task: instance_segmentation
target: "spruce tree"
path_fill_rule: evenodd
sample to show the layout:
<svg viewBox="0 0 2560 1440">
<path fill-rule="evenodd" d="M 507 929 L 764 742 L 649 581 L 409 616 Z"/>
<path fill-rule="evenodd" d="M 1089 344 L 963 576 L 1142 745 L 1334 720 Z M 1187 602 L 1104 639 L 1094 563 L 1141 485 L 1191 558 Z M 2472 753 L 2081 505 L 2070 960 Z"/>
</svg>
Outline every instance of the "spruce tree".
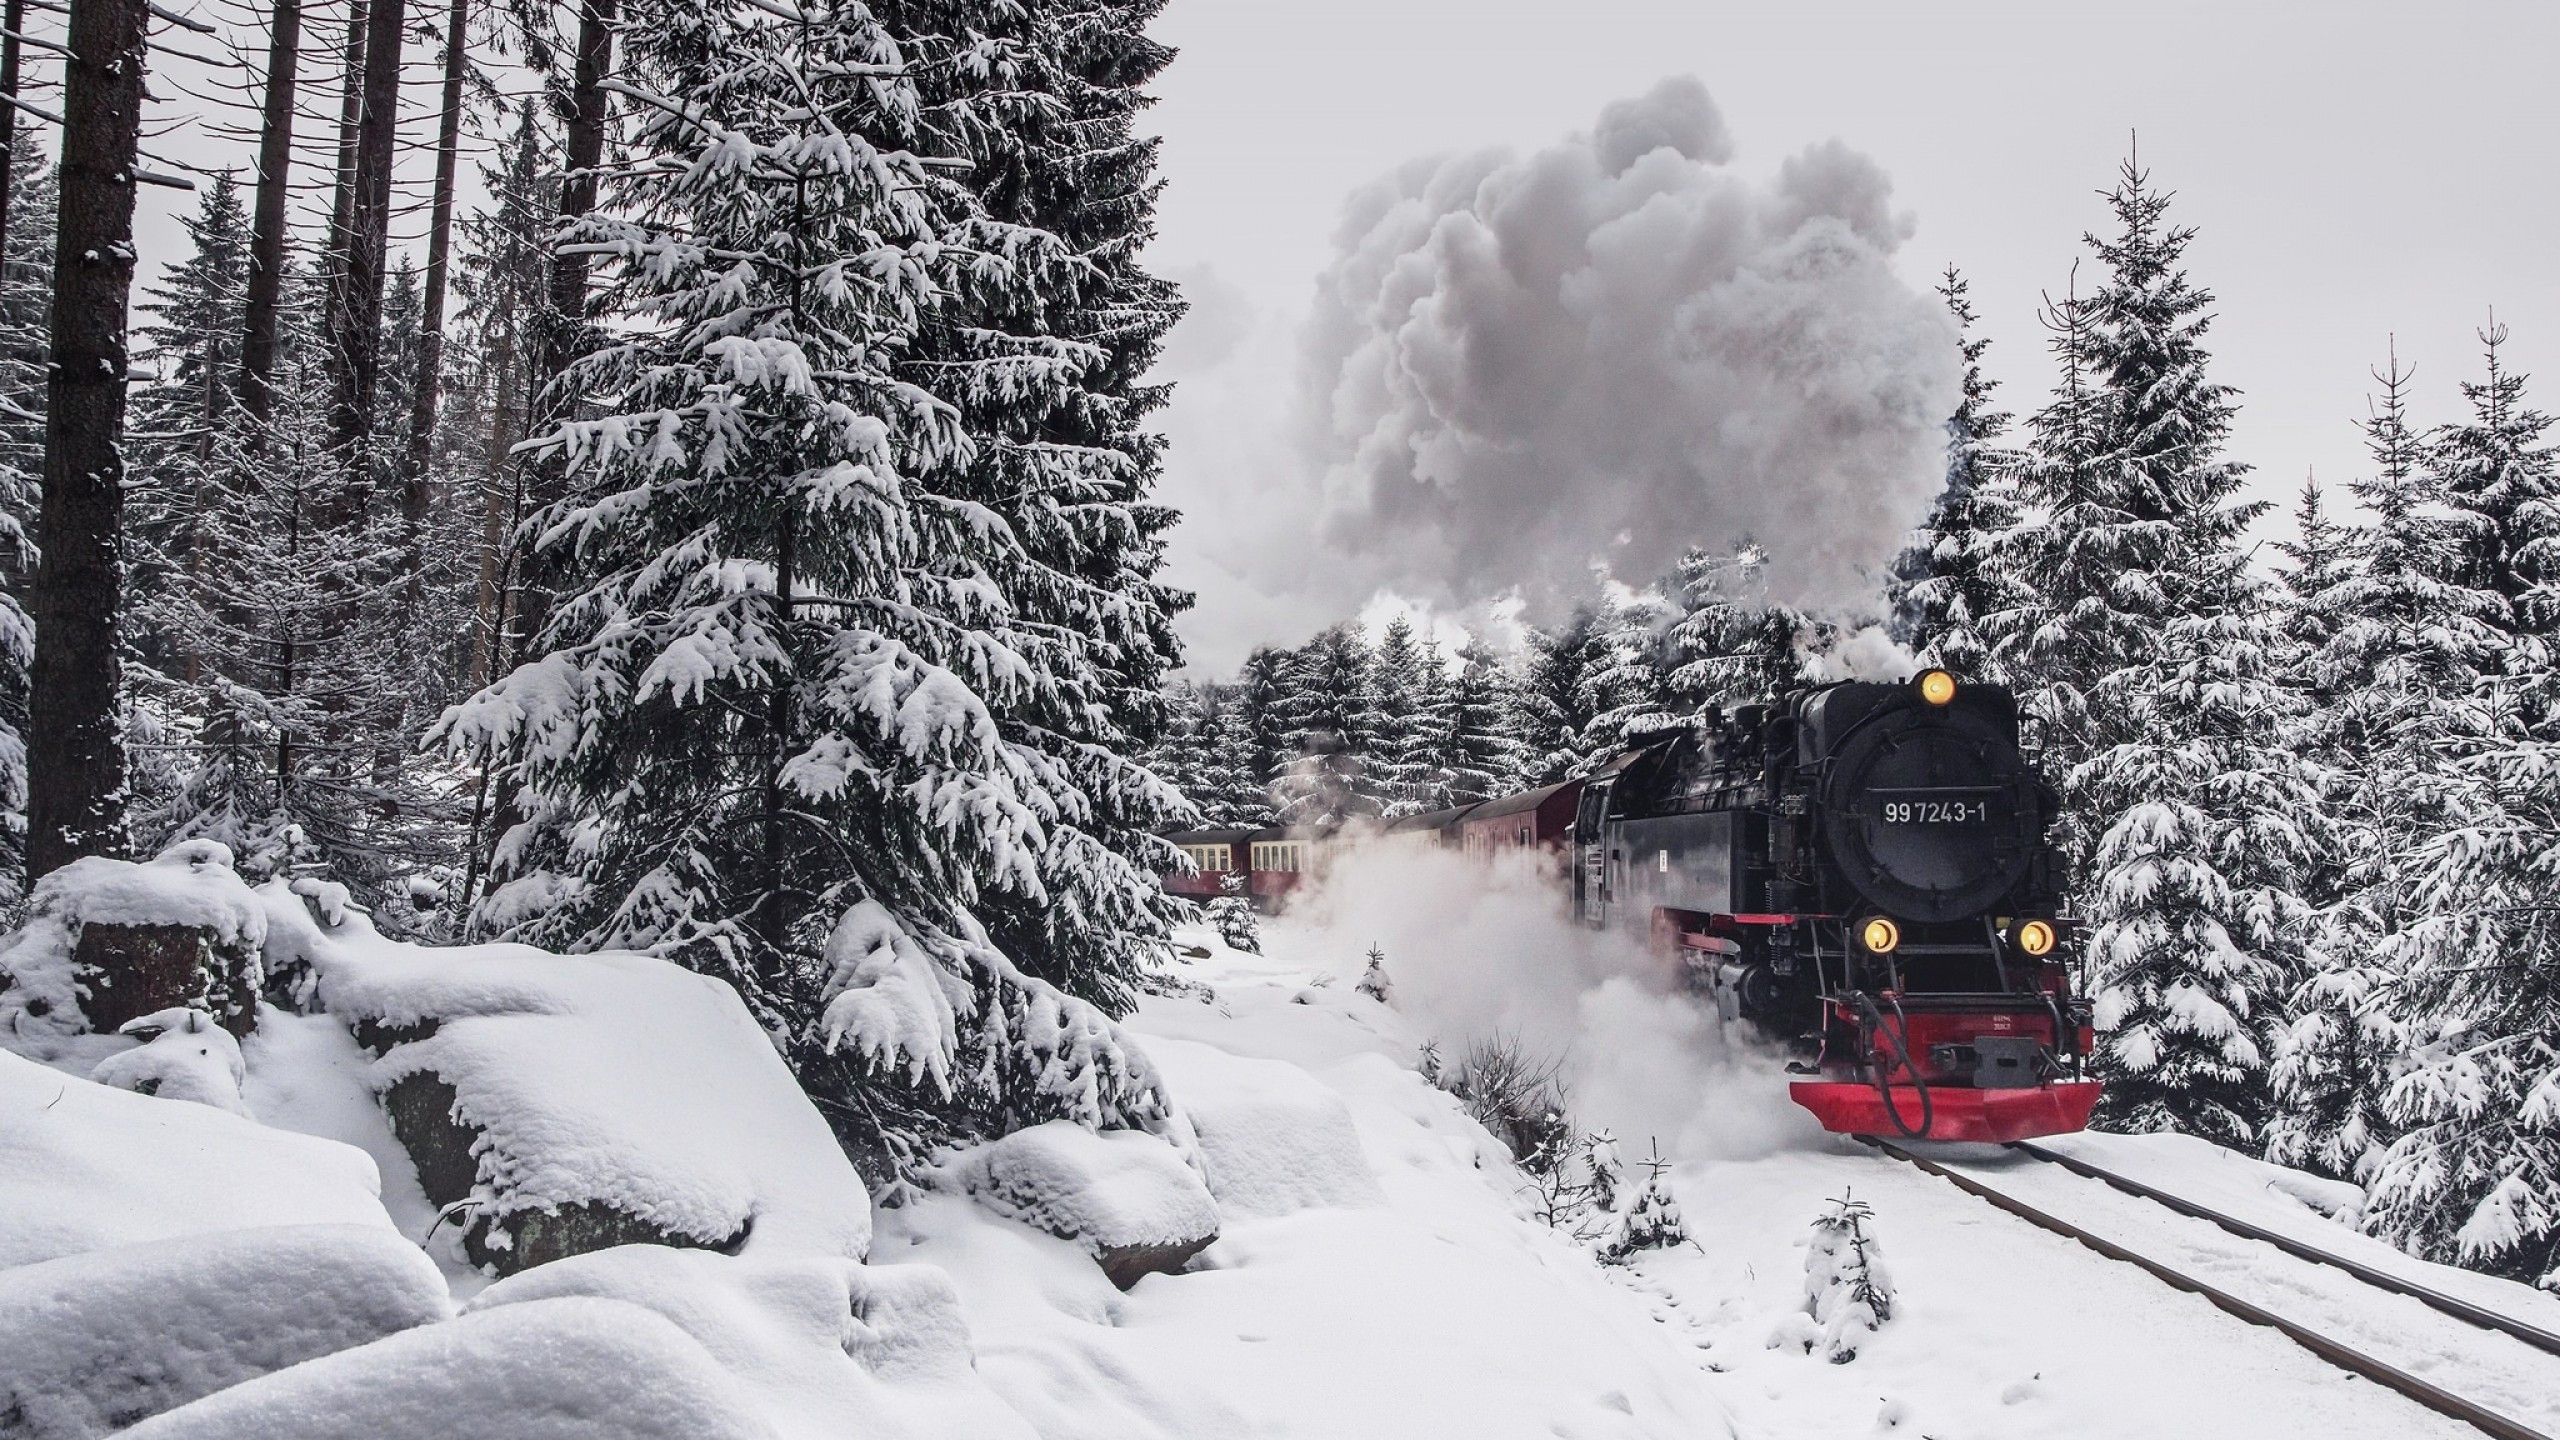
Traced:
<svg viewBox="0 0 2560 1440">
<path fill-rule="evenodd" d="M 1323 828 L 1356 817 L 1381 815 L 1386 792 L 1377 772 L 1378 745 L 1383 723 L 1378 704 L 1373 654 L 1355 624 L 1329 626 L 1295 654 L 1285 677 L 1280 710 L 1291 755 L 1273 789 L 1280 823 Z"/>
<path fill-rule="evenodd" d="M 884 1166 L 911 1164 L 935 1138 L 1066 1116 L 1093 1124 L 1162 1124 L 1166 1102 L 1099 1014 L 1027 972 L 1036 965 L 1105 1007 L 1125 1007 L 1176 911 L 1155 880 L 1161 842 L 1122 846 L 1120 829 L 1180 815 L 1180 798 L 1124 755 L 1137 748 L 1096 689 L 1133 677 L 1133 610 L 1097 617 L 1106 587 L 1062 562 L 1078 545 L 1030 530 L 1039 507 L 1067 503 L 1049 460 L 1096 481 L 1127 474 L 1087 445 L 1047 458 L 1026 435 L 977 430 L 1001 393 L 1048 392 L 1082 352 L 999 334 L 929 370 L 903 363 L 934 316 L 990 314 L 1075 264 L 1059 236 L 995 218 L 933 146 L 974 115 L 965 102 L 927 118 L 893 39 L 863 6 L 817 4 L 787 20 L 763 11 L 651 4 L 632 8 L 624 94 L 635 96 L 631 156 L 572 243 L 611 261 L 602 300 L 618 318 L 568 376 L 593 408 L 546 434 L 577 489 L 538 521 L 566 585 L 532 659 L 447 715 L 442 732 L 467 752 L 488 755 L 525 801 L 526 818 L 502 837 L 485 922 L 556 948 L 643 947 L 733 981 L 852 1143 Z M 984 497 L 991 472 L 1041 487 L 1008 517 Z"/>
<path fill-rule="evenodd" d="M 1051 818 L 1036 894 L 994 890 L 976 908 L 996 944 L 1034 974 L 1118 1004 L 1128 977 L 1160 943 L 1174 912 L 1145 878 L 1165 863 L 1156 835 L 1175 815 L 1161 786 L 1116 754 L 1157 734 L 1162 679 L 1179 659 L 1170 623 L 1189 598 L 1161 580 L 1162 547 L 1174 513 L 1153 498 L 1163 441 L 1147 423 L 1170 392 L 1145 374 L 1183 308 L 1175 285 L 1145 269 L 1140 254 L 1153 235 L 1157 142 L 1136 129 L 1146 86 L 1173 56 L 1145 31 L 1163 0 L 891 0 L 874 11 L 910 57 L 921 122 L 970 194 L 976 215 L 953 232 L 955 243 L 1009 260 L 1012 276 L 959 288 L 925 311 L 897 375 L 952 402 L 972 445 L 925 479 L 939 493 L 988 508 L 1021 544 L 1040 624 L 1077 634 L 1050 668 L 1054 693 L 1019 708 L 1015 737 L 1085 797 L 1080 809 Z"/>
<path fill-rule="evenodd" d="M 1990 638 L 1982 632 L 1985 618 L 2018 605 L 2014 576 L 2002 562 L 2003 538 L 2020 519 L 2013 478 L 2019 457 L 2001 444 L 2012 423 L 2011 414 L 1993 408 L 1992 395 L 1999 383 L 1985 374 L 1981 363 L 1991 341 L 1973 330 L 1977 318 L 1965 278 L 1950 264 L 1937 290 L 1956 323 L 1963 370 L 1959 404 L 1948 420 L 1945 484 L 1931 511 L 1896 562 L 1888 586 L 1888 605 L 1896 637 L 1925 663 L 1943 666 L 1965 677 L 1994 679 Z"/>
<path fill-rule="evenodd" d="M 2542 437 L 2550 422 L 2524 403 L 2525 377 L 2501 364 L 2502 328 L 2483 332 L 2489 377 L 2462 387 L 2473 416 L 2434 435 L 2424 470 L 2444 513 L 2450 578 L 2480 598 L 2495 597 L 2491 645 L 2462 717 L 2450 731 L 2438 827 L 2418 838 L 2402 862 L 2406 915 L 2374 948 L 2392 983 L 2383 994 L 2388 1036 L 2402 1047 L 2382 1108 L 2390 1142 L 2371 1158 L 2367 1224 L 2414 1253 L 2549 1285 L 2560 1275 L 2560 1048 L 2560 951 L 2545 921 L 2560 905 L 2560 749 L 2550 719 L 2560 712 L 2560 675 L 2550 662 L 2553 453 Z"/>
<path fill-rule="evenodd" d="M 1541 784 L 1559 782 L 1577 769 L 1593 749 L 1592 727 L 1604 707 L 1599 679 L 1609 655 L 1600 610 L 1595 604 L 1578 607 L 1555 629 L 1530 632 L 1524 673 L 1517 697 L 1517 715 L 1511 727 L 1522 745 L 1524 776 Z"/>
<path fill-rule="evenodd" d="M 1400 614 L 1385 626 L 1371 664 L 1374 732 L 1368 741 L 1364 767 L 1366 784 L 1385 817 L 1392 818 L 1438 808 L 1441 789 L 1432 771 L 1429 697 L 1438 682 L 1439 653 L 1419 640 L 1410 622 Z"/>
<path fill-rule="evenodd" d="M 1695 548 L 1682 558 L 1674 585 L 1683 611 L 1667 634 L 1669 672 L 1662 678 L 1667 709 L 1680 721 L 1696 722 L 1710 709 L 1767 702 L 1799 685 L 1804 677 L 1800 651 L 1820 643 L 1823 629 L 1810 619 L 1770 600 L 1766 584 L 1767 551 L 1747 542 L 1721 554 Z"/>
<path fill-rule="evenodd" d="M 2023 601 L 2000 618 L 2012 674 L 2031 678 L 2027 707 L 2049 724 L 2063 763 L 2064 810 L 2083 822 L 2066 840 L 2077 845 L 2108 1119 L 2122 1129 L 2177 1129 L 2236 1145 L 2256 1145 L 2267 1114 L 2266 1072 L 2307 920 L 2297 889 L 2312 852 L 2301 827 L 2317 800 L 2304 768 L 2279 742 L 2293 702 L 2278 677 L 2278 614 L 2236 543 L 2261 507 L 2237 499 L 2247 468 L 2224 456 L 2236 394 L 2207 373 L 2211 297 L 2184 269 L 2193 230 L 2168 222 L 2169 198 L 2129 159 L 2108 196 L 2115 233 L 2088 239 L 2108 274 L 2093 295 L 2054 308 L 2053 322 L 2065 369 L 2061 390 L 2038 419 L 2024 486 L 2046 519 L 2019 536 Z"/>
<path fill-rule="evenodd" d="M 1478 637 L 1470 635 L 1457 654 L 1457 665 L 1435 692 L 1432 732 L 1437 749 L 1431 764 L 1442 788 L 1443 805 L 1472 805 L 1527 785 L 1523 747 L 1514 730 L 1513 717 L 1519 705 L 1516 679 L 1495 653 Z"/>
</svg>

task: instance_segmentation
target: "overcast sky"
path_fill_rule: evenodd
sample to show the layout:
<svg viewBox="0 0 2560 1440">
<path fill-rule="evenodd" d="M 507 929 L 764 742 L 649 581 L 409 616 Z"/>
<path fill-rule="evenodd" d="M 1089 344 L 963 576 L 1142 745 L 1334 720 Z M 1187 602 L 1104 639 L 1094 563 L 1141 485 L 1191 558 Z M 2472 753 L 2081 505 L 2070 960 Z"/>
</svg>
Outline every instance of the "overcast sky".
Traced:
<svg viewBox="0 0 2560 1440">
<path fill-rule="evenodd" d="M 1569 7 L 1492 0 L 1173 0 L 1155 32 L 1182 52 L 1156 88 L 1166 181 L 1154 264 L 1183 278 L 1200 308 L 1176 339 L 1168 498 L 1192 513 L 1173 538 L 1173 576 L 1203 596 L 1184 624 L 1196 668 L 1223 673 L 1252 642 L 1294 642 L 1345 609 L 1340 583 L 1289 580 L 1340 542 L 1302 524 L 1257 524 L 1270 495 L 1316 484 L 1323 460 L 1289 438 L 1303 383 L 1298 324 L 1335 256 L 1346 196 L 1406 160 L 1497 146 L 1538 153 L 1592 130 L 1602 108 L 1678 75 L 1703 81 L 1732 139 L 1731 170 L 1766 180 L 1805 147 L 1835 138 L 1881 167 L 1912 226 L 1890 261 L 1915 288 L 1952 260 L 1970 275 L 2009 407 L 2032 409 L 2048 382 L 2034 316 L 2040 290 L 2060 290 L 2133 131 L 2156 182 L 2176 191 L 2175 219 L 2200 228 L 2191 271 L 2220 298 L 2212 342 L 2221 378 L 2246 392 L 2236 447 L 2269 493 L 2291 492 L 2308 468 L 2340 484 L 2360 470 L 2357 418 L 2390 334 L 2417 369 L 2420 419 L 2447 418 L 2479 364 L 2473 333 L 2494 303 L 2544 408 L 2560 409 L 2560 92 L 2548 74 L 2560 49 L 2560 5 L 1910 4 L 1735 5 L 1695 0 L 1606 0 Z M 1491 593 L 1526 576 L 1451 577 Z"/>
</svg>

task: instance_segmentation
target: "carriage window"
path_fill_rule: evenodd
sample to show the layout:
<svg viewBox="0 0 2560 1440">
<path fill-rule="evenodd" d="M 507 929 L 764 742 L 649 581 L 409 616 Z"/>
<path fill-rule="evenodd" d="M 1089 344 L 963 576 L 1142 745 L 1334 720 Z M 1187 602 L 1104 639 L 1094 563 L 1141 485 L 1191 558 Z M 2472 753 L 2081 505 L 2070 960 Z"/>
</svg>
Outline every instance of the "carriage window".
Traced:
<svg viewBox="0 0 2560 1440">
<path fill-rule="evenodd" d="M 1279 842 L 1254 842 L 1251 847 L 1253 869 L 1265 871 L 1296 872 L 1301 869 L 1301 854 L 1304 842 L 1283 841 Z"/>
</svg>

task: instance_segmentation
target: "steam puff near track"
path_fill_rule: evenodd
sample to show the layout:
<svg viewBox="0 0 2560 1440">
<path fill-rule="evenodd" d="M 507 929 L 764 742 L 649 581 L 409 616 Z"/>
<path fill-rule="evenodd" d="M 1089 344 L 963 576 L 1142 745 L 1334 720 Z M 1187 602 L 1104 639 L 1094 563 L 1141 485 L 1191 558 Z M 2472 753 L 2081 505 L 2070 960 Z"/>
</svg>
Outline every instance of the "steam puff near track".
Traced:
<svg viewBox="0 0 2560 1440">
<path fill-rule="evenodd" d="M 1681 1162 L 1746 1159 L 1818 1142 L 1819 1128 L 1787 1099 L 1781 1057 L 1720 1021 L 1710 1000 L 1685 994 L 1664 966 L 1635 941 L 1575 924 L 1556 889 L 1549 856 L 1510 852 L 1485 862 L 1410 837 L 1376 837 L 1338 854 L 1314 887 L 1291 904 L 1290 921 L 1329 938 L 1338 965 L 1357 975 L 1356 959 L 1372 944 L 1383 950 L 1397 1008 L 1417 1038 L 1437 1040 L 1445 1062 L 1455 1063 L 1472 1040 L 1514 1035 L 1539 1056 L 1559 1060 L 1570 1111 L 1583 1130 L 1609 1128 L 1630 1160 L 1643 1157 L 1649 1139 Z"/>
<path fill-rule="evenodd" d="M 1874 163 L 1833 140 L 1785 160 L 1770 182 L 1735 173 L 1731 135 L 1700 82 L 1679 77 L 1604 110 L 1594 130 L 1525 156 L 1496 151 L 1412 162 L 1352 197 L 1307 330 L 1304 381 L 1312 443 L 1325 467 L 1316 537 L 1370 584 L 1462 606 L 1519 585 L 1537 614 L 1585 586 L 1594 560 L 1634 585 L 1664 574 L 1685 548 L 1755 540 L 1769 550 L 1772 599 L 1829 613 L 1874 613 L 1877 579 L 1942 483 L 1943 423 L 1957 401 L 1957 351 L 1942 308 L 1898 279 L 1890 262 L 1910 223 L 1889 211 L 1890 181 Z"/>
</svg>

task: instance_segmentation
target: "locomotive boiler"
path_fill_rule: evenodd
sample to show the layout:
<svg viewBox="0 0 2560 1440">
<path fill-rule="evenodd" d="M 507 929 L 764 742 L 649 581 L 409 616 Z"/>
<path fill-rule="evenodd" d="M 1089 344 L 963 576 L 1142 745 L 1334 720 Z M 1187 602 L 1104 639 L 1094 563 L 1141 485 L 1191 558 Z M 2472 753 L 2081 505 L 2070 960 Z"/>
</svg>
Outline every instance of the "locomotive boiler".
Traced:
<svg viewBox="0 0 2560 1440">
<path fill-rule="evenodd" d="M 1930 670 L 1906 683 L 1841 682 L 1707 716 L 1704 724 L 1636 737 L 1631 749 L 1582 783 L 1565 851 L 1574 912 L 1587 925 L 1637 932 L 1684 964 L 1731 1018 L 1745 1019 L 1794 1049 L 1792 1096 L 1836 1132 L 1998 1142 L 2083 1128 L 2100 1088 L 2084 1072 L 2091 1039 L 2087 1010 L 2071 989 L 2060 855 L 2048 839 L 2058 799 L 2021 750 L 2018 705 L 2009 690 Z"/>
</svg>

